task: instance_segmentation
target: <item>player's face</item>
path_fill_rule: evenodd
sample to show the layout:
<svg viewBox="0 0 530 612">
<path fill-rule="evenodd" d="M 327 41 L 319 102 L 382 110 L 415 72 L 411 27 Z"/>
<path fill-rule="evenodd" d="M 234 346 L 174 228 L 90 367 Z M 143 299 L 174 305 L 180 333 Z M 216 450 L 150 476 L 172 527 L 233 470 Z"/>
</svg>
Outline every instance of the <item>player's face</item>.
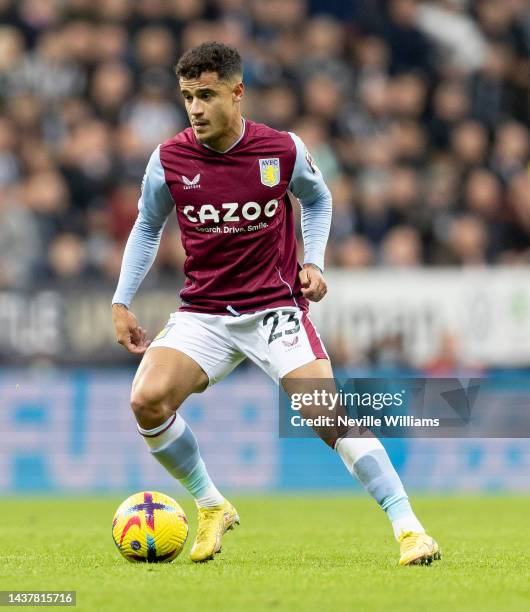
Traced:
<svg viewBox="0 0 530 612">
<path fill-rule="evenodd" d="M 237 80 L 231 83 L 227 81 L 220 80 L 216 72 L 204 72 L 198 78 L 188 79 L 180 78 L 180 87 L 185 103 L 186 110 L 192 127 L 196 136 L 199 141 L 212 146 L 216 143 L 222 142 L 226 136 L 230 137 L 231 130 L 240 129 L 240 118 L 239 104 L 243 91 L 243 84 Z"/>
</svg>

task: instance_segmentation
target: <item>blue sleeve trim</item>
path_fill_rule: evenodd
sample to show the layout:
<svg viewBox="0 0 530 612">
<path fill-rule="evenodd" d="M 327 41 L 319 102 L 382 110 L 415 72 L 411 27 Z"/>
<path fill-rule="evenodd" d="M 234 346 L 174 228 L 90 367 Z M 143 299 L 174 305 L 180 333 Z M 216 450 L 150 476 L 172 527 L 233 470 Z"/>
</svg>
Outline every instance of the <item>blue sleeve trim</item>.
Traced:
<svg viewBox="0 0 530 612">
<path fill-rule="evenodd" d="M 151 155 L 142 183 L 142 191 L 138 204 L 139 213 L 129 237 L 125 248 L 118 285 L 111 303 L 121 303 L 129 306 L 141 283 L 155 260 L 164 226 L 171 211 L 174 207 L 174 203 L 165 180 L 165 175 L 160 159 L 160 146 Z"/>
<path fill-rule="evenodd" d="M 289 132 L 296 146 L 296 159 L 291 180 L 288 188 L 301 202 L 301 223 L 304 246 L 304 263 L 311 263 L 318 266 L 323 272 L 325 251 L 331 225 L 332 207 L 332 199 L 330 191 L 325 183 L 321 173 L 306 148 L 304 143 L 296 134 Z"/>
</svg>

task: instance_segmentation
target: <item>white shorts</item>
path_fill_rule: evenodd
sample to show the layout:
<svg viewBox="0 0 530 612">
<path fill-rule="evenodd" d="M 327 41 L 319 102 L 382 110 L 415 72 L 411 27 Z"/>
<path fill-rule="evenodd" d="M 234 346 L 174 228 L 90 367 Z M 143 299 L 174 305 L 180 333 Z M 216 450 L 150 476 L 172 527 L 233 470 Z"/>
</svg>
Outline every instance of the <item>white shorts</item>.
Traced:
<svg viewBox="0 0 530 612">
<path fill-rule="evenodd" d="M 205 314 L 179 311 L 172 313 L 166 326 L 154 339 L 148 350 L 155 347 L 166 347 L 181 351 L 196 361 L 209 377 L 209 384 L 212 385 L 226 377 L 238 364 L 248 357 L 276 381 L 295 369 L 316 359 L 328 359 L 327 353 L 313 324 L 306 313 L 295 307 L 281 307 L 238 316 Z"/>
</svg>

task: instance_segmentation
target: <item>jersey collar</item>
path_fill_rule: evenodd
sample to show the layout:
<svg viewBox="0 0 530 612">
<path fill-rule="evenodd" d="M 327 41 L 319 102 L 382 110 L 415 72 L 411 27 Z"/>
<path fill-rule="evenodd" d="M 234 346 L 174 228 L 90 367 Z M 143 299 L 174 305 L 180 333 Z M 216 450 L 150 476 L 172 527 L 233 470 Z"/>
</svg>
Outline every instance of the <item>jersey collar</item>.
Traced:
<svg viewBox="0 0 530 612">
<path fill-rule="evenodd" d="M 245 134 L 246 128 L 246 122 L 244 118 L 241 118 L 242 124 L 242 128 L 240 137 L 229 147 L 226 150 L 220 151 L 208 145 L 197 140 L 202 146 L 216 153 L 224 154 L 229 152 L 239 144 L 243 138 Z"/>
</svg>

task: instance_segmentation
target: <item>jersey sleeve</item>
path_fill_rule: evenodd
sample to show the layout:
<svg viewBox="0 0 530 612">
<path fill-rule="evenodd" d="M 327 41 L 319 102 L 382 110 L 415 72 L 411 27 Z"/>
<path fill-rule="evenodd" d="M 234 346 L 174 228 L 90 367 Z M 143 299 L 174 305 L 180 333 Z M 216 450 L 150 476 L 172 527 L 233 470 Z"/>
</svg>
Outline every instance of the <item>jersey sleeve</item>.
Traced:
<svg viewBox="0 0 530 612">
<path fill-rule="evenodd" d="M 165 181 L 164 171 L 160 159 L 160 146 L 151 155 L 142 183 L 141 195 L 138 204 L 139 213 L 128 239 L 124 252 L 118 285 L 111 303 L 121 303 L 129 306 L 140 285 L 155 259 L 158 249 L 163 228 L 171 211 L 174 207 L 174 202 Z"/>
<path fill-rule="evenodd" d="M 325 250 L 331 225 L 332 205 L 331 193 L 324 181 L 321 173 L 303 142 L 296 134 L 288 132 L 296 145 L 296 159 L 291 180 L 288 188 L 299 200 L 301 204 L 301 223 L 304 246 L 304 263 L 311 263 L 317 266 L 323 271 Z"/>
</svg>

